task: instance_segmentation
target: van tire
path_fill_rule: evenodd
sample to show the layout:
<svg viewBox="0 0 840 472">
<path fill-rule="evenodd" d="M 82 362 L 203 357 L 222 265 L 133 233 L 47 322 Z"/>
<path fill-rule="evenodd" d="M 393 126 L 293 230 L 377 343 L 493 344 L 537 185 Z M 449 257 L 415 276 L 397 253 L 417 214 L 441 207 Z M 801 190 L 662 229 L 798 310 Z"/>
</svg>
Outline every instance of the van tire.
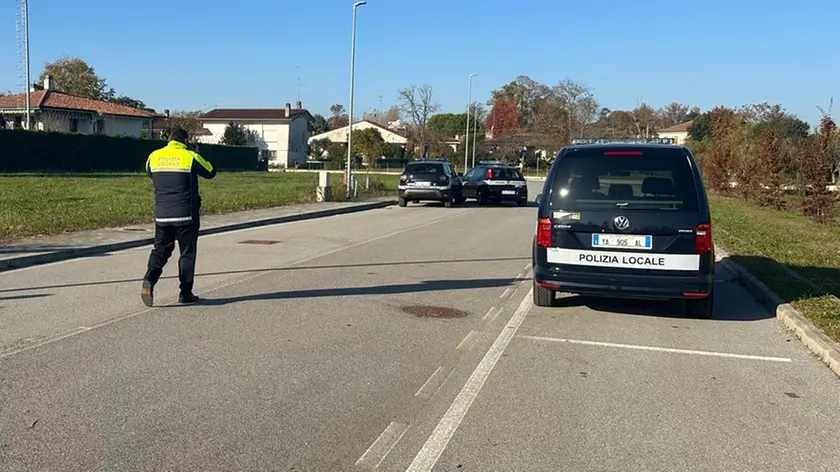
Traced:
<svg viewBox="0 0 840 472">
<path fill-rule="evenodd" d="M 533 287 L 533 300 L 535 305 L 541 307 L 551 307 L 554 305 L 556 292 L 553 290 L 540 286 L 534 280 Z"/>
<path fill-rule="evenodd" d="M 714 293 L 711 293 L 707 296 L 700 299 L 692 299 L 686 300 L 687 314 L 694 318 L 703 319 L 710 319 L 713 317 L 714 307 Z"/>
</svg>

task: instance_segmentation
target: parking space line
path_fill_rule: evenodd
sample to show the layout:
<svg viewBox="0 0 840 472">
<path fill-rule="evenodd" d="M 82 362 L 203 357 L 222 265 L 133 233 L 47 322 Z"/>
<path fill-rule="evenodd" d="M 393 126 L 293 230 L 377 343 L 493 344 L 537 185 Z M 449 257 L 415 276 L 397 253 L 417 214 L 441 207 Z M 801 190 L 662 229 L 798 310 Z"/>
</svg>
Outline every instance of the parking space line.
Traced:
<svg viewBox="0 0 840 472">
<path fill-rule="evenodd" d="M 430 471 L 438 461 L 482 387 L 527 315 L 533 305 L 533 289 L 529 289 L 524 299 L 506 326 L 496 339 L 453 402 L 408 468 L 406 472 Z"/>
<path fill-rule="evenodd" d="M 378 467 L 379 465 L 402 437 L 408 429 L 409 425 L 401 423 L 391 422 L 374 442 L 356 462 L 356 466 L 362 466 L 366 469 L 372 470 Z"/>
<path fill-rule="evenodd" d="M 475 343 L 477 339 L 482 333 L 477 331 L 470 331 L 456 348 L 456 350 L 462 350 L 469 351 Z"/>
<path fill-rule="evenodd" d="M 513 289 L 511 288 L 507 288 L 500 296 L 499 298 L 501 299 L 505 298 L 513 292 Z"/>
<path fill-rule="evenodd" d="M 501 310 L 501 309 L 494 306 L 489 309 L 482 319 L 484 321 L 488 320 L 491 316 L 495 319 L 495 315 L 497 315 Z"/>
<path fill-rule="evenodd" d="M 636 345 L 591 341 L 523 335 L 519 338 L 540 341 L 606 347 L 639 350 L 658 352 L 673 353 L 728 358 L 774 362 L 787 363 L 794 362 L 789 358 L 762 356 L 706 351 L 668 348 L 652 346 Z"/>
</svg>

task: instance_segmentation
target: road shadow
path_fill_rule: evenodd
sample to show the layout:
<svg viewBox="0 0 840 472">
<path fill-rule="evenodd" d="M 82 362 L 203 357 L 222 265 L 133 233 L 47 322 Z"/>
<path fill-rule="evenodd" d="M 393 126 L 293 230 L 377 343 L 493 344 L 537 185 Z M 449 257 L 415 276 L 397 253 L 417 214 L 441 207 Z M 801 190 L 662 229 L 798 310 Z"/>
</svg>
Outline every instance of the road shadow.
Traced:
<svg viewBox="0 0 840 472">
<path fill-rule="evenodd" d="M 733 255 L 725 258 L 738 264 L 756 277 L 787 302 L 830 295 L 840 298 L 840 269 L 831 267 L 793 265 L 781 263 L 773 259 L 762 256 L 751 256 Z M 826 253 L 827 258 L 833 257 Z"/>
<path fill-rule="evenodd" d="M 269 268 L 260 268 L 202 273 L 196 274 L 196 278 L 212 276 L 280 272 L 289 272 L 305 270 L 325 270 L 336 269 L 359 268 L 424 265 L 435 265 L 496 262 L 531 261 L 531 257 L 502 257 L 487 259 L 459 259 L 437 260 L 401 261 L 369 263 L 325 265 L 304 265 L 305 263 L 289 267 Z M 60 284 L 18 288 L 0 289 L 0 293 L 6 293 L 26 291 L 106 285 L 126 283 L 140 283 L 143 278 L 139 278 Z M 177 275 L 164 276 L 160 280 L 177 280 Z M 173 264 L 173 267 L 177 267 L 177 256 L 173 256 L 169 264 Z"/>
<path fill-rule="evenodd" d="M 495 278 L 493 279 L 442 280 L 424 281 L 420 283 L 384 285 L 375 286 L 315 289 L 283 291 L 224 298 L 207 298 L 198 303 L 202 306 L 221 306 L 248 301 L 259 301 L 322 298 L 330 298 L 352 296 L 390 295 L 414 293 L 508 287 L 526 279 L 519 278 Z"/>
<path fill-rule="evenodd" d="M 0 301 L 5 301 L 22 300 L 27 299 L 42 298 L 52 296 L 52 294 L 29 294 L 27 295 L 19 295 L 4 297 L 0 297 Z"/>
</svg>

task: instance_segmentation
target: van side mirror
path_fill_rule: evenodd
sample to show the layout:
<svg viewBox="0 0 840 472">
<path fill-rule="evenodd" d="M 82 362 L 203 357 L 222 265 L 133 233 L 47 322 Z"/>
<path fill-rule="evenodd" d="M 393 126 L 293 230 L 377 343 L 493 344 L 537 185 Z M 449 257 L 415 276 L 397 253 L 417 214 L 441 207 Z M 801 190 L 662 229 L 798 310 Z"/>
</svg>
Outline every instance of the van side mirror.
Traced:
<svg viewBox="0 0 840 472">
<path fill-rule="evenodd" d="M 535 204 L 539 206 L 541 204 L 542 194 L 538 194 L 535 198 Z"/>
</svg>

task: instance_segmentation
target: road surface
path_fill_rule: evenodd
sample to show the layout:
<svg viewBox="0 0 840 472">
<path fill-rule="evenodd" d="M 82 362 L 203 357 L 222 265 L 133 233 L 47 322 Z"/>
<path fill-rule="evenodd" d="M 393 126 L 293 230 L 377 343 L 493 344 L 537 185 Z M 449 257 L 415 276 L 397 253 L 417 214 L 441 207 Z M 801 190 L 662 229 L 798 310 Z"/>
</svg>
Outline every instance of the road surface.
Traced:
<svg viewBox="0 0 840 472">
<path fill-rule="evenodd" d="M 173 263 L 157 290 L 159 308 L 143 308 L 137 292 L 149 249 L 140 249 L 0 274 L 0 471 L 354 471 L 358 470 L 523 471 L 704 471 L 709 470 L 840 471 L 840 382 L 721 270 L 718 275 L 717 316 L 711 321 L 683 317 L 680 305 L 600 301 L 566 296 L 552 309 L 532 307 L 529 267 L 535 208 L 465 206 L 457 209 L 417 204 L 201 238 L 196 291 L 207 300 L 199 306 L 174 306 L 178 286 Z"/>
</svg>

